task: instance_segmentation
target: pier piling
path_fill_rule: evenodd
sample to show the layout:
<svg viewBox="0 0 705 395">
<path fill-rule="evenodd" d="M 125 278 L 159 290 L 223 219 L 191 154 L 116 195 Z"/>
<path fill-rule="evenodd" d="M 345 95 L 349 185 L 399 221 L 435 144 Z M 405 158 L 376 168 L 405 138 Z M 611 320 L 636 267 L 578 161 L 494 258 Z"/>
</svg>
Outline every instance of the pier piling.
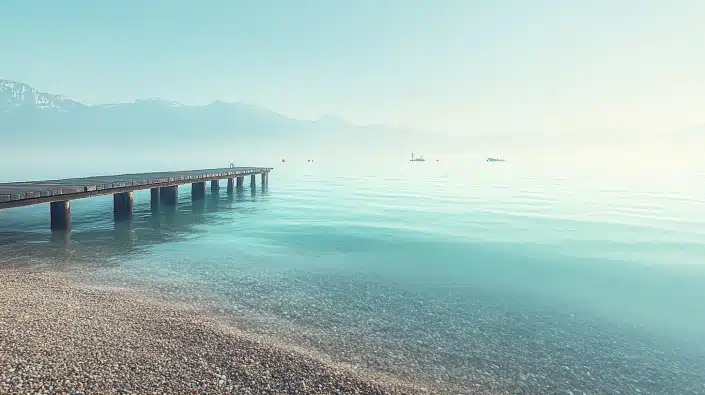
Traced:
<svg viewBox="0 0 705 395">
<path fill-rule="evenodd" d="M 151 188 L 150 191 L 150 195 L 151 209 L 154 213 L 155 212 L 159 211 L 160 201 L 160 192 L 161 188 Z"/>
<path fill-rule="evenodd" d="M 206 189 L 205 182 L 198 182 L 196 183 L 192 183 L 192 200 L 200 200 L 204 198 Z"/>
<path fill-rule="evenodd" d="M 227 181 L 227 194 L 233 194 L 234 186 L 234 179 L 232 178 L 228 178 Z"/>
<path fill-rule="evenodd" d="M 211 183 L 211 191 L 212 193 L 216 193 L 219 192 L 220 188 L 220 184 L 219 180 L 212 180 Z"/>
<path fill-rule="evenodd" d="M 66 231 L 70 230 L 71 226 L 70 201 L 56 201 L 50 203 L 51 230 L 62 231 Z"/>
<path fill-rule="evenodd" d="M 160 196 L 160 203 L 165 206 L 176 206 L 178 202 L 178 186 L 170 186 L 168 187 L 161 187 L 159 192 Z"/>
<path fill-rule="evenodd" d="M 118 221 L 130 219 L 133 215 L 134 199 L 134 191 L 129 191 L 127 192 L 119 193 L 113 195 L 114 201 L 114 219 Z"/>
<path fill-rule="evenodd" d="M 255 187 L 256 185 L 256 175 L 251 175 L 250 185 L 251 187 Z"/>
<path fill-rule="evenodd" d="M 237 188 L 239 189 L 243 188 L 244 182 L 244 177 L 242 176 L 238 176 L 237 179 Z"/>
</svg>

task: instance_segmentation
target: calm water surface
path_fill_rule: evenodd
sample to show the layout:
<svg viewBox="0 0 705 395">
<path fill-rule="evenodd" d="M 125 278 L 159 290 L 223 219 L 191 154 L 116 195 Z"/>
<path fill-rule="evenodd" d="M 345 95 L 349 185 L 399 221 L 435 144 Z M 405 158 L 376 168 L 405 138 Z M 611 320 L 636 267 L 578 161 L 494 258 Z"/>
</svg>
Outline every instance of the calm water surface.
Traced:
<svg viewBox="0 0 705 395">
<path fill-rule="evenodd" d="M 50 235 L 47 206 L 0 211 L 0 255 L 6 261 L 61 271 L 89 284 L 124 287 L 194 304 L 255 333 L 299 346 L 353 367 L 397 376 L 451 392 L 597 394 L 705 394 L 705 171 L 700 167 L 647 171 L 637 166 L 516 161 L 487 163 L 475 156 L 430 156 L 423 164 L 396 157 L 376 164 L 294 160 L 276 166 L 267 189 L 247 187 L 228 198 L 224 189 L 200 202 L 191 203 L 189 186 L 181 188 L 179 208 L 151 214 L 148 192 L 137 192 L 134 221 L 114 224 L 111 197 L 75 201 L 72 207 L 74 229 L 70 235 Z"/>
</svg>

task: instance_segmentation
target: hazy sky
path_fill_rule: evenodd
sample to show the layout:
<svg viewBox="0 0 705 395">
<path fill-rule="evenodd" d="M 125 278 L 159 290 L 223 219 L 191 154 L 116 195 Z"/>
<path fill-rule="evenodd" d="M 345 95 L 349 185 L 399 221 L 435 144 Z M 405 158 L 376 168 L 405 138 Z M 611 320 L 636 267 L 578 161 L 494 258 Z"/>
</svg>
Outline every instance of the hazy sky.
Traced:
<svg viewBox="0 0 705 395">
<path fill-rule="evenodd" d="M 178 0 L 22 1 L 0 0 L 2 56 L 0 63 L 0 78 L 20 80 L 46 92 L 61 93 L 87 103 L 130 101 L 136 98 L 161 97 L 188 103 L 204 103 L 216 100 L 253 102 L 297 118 L 315 118 L 331 112 L 360 123 L 383 123 L 450 131 L 615 131 L 638 132 L 666 129 L 705 121 L 705 1 L 599 0 L 372 0 L 188 1 Z"/>
</svg>

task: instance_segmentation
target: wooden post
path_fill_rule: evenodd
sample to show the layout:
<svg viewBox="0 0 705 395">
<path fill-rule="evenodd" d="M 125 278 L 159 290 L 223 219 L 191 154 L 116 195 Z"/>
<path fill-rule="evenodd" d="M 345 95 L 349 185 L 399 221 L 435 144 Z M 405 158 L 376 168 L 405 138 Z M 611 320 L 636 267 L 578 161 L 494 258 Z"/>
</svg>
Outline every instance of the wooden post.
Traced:
<svg viewBox="0 0 705 395">
<path fill-rule="evenodd" d="M 256 176 L 254 173 L 252 176 L 251 174 L 251 178 L 250 185 L 251 187 L 255 187 L 256 185 Z"/>
<path fill-rule="evenodd" d="M 212 193 L 216 193 L 218 192 L 220 188 L 220 184 L 219 180 L 212 180 L 211 183 L 211 191 Z"/>
<path fill-rule="evenodd" d="M 237 179 L 237 188 L 240 189 L 243 187 L 244 183 L 244 176 L 238 176 Z"/>
<path fill-rule="evenodd" d="M 159 191 L 161 204 L 165 206 L 176 206 L 178 202 L 178 186 L 171 186 L 169 187 L 161 187 Z"/>
<path fill-rule="evenodd" d="M 71 228 L 70 201 L 59 201 L 55 202 L 50 202 L 50 210 L 51 230 L 62 231 L 69 231 Z"/>
<path fill-rule="evenodd" d="M 227 181 L 227 194 L 233 194 L 234 186 L 234 179 L 232 178 L 228 178 Z"/>
<path fill-rule="evenodd" d="M 134 194 L 133 190 L 128 192 L 119 193 L 113 195 L 114 199 L 114 219 L 117 221 L 125 220 L 130 218 L 133 216 L 134 198 Z"/>
<path fill-rule="evenodd" d="M 199 182 L 197 183 L 192 183 L 192 200 L 200 200 L 204 198 L 205 196 L 205 191 L 206 189 L 205 182 Z"/>
<path fill-rule="evenodd" d="M 160 200 L 160 188 L 152 188 L 150 189 L 151 197 L 151 209 L 154 213 L 155 212 L 159 211 Z"/>
</svg>

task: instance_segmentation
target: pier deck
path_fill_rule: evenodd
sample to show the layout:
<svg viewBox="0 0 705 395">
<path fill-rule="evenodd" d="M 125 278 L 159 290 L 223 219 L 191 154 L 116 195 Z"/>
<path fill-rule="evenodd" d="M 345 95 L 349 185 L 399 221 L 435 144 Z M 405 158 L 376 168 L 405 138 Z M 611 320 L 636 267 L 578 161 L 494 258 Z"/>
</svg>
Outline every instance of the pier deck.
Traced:
<svg viewBox="0 0 705 395">
<path fill-rule="evenodd" d="M 4 209 L 46 203 L 51 203 L 52 229 L 70 229 L 70 214 L 69 201 L 84 198 L 103 195 L 115 195 L 115 220 L 129 218 L 132 212 L 134 190 L 152 189 L 152 205 L 155 209 L 159 204 L 174 205 L 178 195 L 177 186 L 192 183 L 192 196 L 196 199 L 202 198 L 205 191 L 205 183 L 210 181 L 212 190 L 219 191 L 219 180 L 228 179 L 227 190 L 231 194 L 237 179 L 237 187 L 242 188 L 245 175 L 251 177 L 250 185 L 255 186 L 255 176 L 261 175 L 263 187 L 268 183 L 268 174 L 273 168 L 259 167 L 236 167 L 229 168 L 126 174 L 52 180 L 0 183 L 0 209 Z"/>
</svg>

